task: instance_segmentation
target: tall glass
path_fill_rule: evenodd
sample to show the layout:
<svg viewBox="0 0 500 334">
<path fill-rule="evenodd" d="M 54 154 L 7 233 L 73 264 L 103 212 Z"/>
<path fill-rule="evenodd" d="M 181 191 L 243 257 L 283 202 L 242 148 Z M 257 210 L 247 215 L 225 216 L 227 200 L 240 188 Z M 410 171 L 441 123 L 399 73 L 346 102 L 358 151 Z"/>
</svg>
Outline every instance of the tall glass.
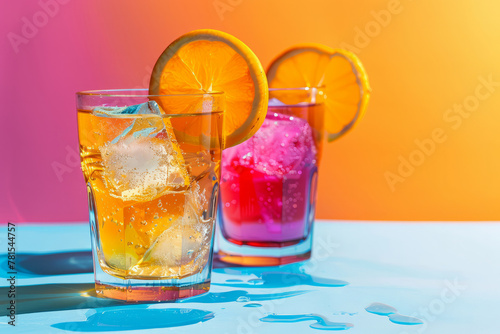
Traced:
<svg viewBox="0 0 500 334">
<path fill-rule="evenodd" d="M 96 290 L 98 296 L 131 301 L 164 301 L 193 296 L 207 292 L 210 286 L 213 235 L 219 186 L 221 151 L 223 147 L 223 125 L 224 95 L 220 93 L 185 95 L 149 96 L 147 90 L 110 90 L 106 91 L 90 91 L 77 93 L 78 125 L 82 169 L 87 186 Z"/>
<path fill-rule="evenodd" d="M 270 89 L 268 111 L 263 125 L 255 135 L 244 143 L 225 150 L 223 154 L 218 236 L 219 246 L 219 257 L 222 261 L 244 265 L 277 265 L 300 261 L 310 257 L 312 245 L 312 232 L 315 210 L 318 169 L 321 153 L 324 125 L 324 91 L 320 88 L 298 88 L 294 89 Z"/>
</svg>

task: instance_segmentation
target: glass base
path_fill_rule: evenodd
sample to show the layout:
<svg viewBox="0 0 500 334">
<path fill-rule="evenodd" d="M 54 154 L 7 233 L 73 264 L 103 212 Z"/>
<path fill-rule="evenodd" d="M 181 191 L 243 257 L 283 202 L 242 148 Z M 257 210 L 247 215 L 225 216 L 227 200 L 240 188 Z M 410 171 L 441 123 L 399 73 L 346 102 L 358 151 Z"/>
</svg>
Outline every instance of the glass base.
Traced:
<svg viewBox="0 0 500 334">
<path fill-rule="evenodd" d="M 179 299 L 191 297 L 206 293 L 209 291 L 210 285 L 210 281 L 201 283 L 183 286 L 172 286 L 166 285 L 160 281 L 149 281 L 140 285 L 135 284 L 131 285 L 106 284 L 96 281 L 95 286 L 97 296 L 100 297 L 109 298 L 131 302 L 155 302 L 174 301 Z"/>
<path fill-rule="evenodd" d="M 142 277 L 138 276 L 128 276 L 124 277 L 116 276 L 104 271 L 101 266 L 100 257 L 100 243 L 99 232 L 95 210 L 95 202 L 92 190 L 89 186 L 89 204 L 91 237 L 93 260 L 95 284 L 95 290 L 98 297 L 115 299 L 130 302 L 157 302 L 174 301 L 179 299 L 191 297 L 209 292 L 212 266 L 214 232 L 215 228 L 211 229 L 210 242 L 208 253 L 208 257 L 201 270 L 189 276 L 184 277 L 172 278 L 157 276 Z"/>
<path fill-rule="evenodd" d="M 218 255 L 218 259 L 223 262 L 245 266 L 275 266 L 298 262 L 306 260 L 310 258 L 311 253 L 310 251 L 302 254 L 287 256 L 277 257 L 252 256 L 233 254 L 227 253 L 223 251 L 219 251 Z"/>
<path fill-rule="evenodd" d="M 216 230 L 218 245 L 218 260 L 223 262 L 245 266 L 275 266 L 298 262 L 306 260 L 311 257 L 312 241 L 312 227 L 307 237 L 294 245 L 279 247 L 261 247 L 245 244 L 239 245 L 225 239 L 220 230 L 218 225 Z"/>
<path fill-rule="evenodd" d="M 115 299 L 130 302 L 157 302 L 174 301 L 179 299 L 191 297 L 209 292 L 210 287 L 211 273 L 212 256 L 211 254 L 208 265 L 202 271 L 187 277 L 175 279 L 168 279 L 157 277 L 153 279 L 121 278 L 110 275 L 102 270 L 99 264 L 94 266 L 95 284 L 96 295 L 99 297 Z M 94 253 L 94 263 L 96 263 L 96 256 Z"/>
<path fill-rule="evenodd" d="M 209 257 L 207 263 L 201 271 L 189 276 L 181 278 L 169 279 L 158 277 L 152 277 L 148 279 L 139 279 L 136 277 L 119 277 L 110 275 L 104 271 L 99 263 L 99 257 L 95 245 L 97 242 L 95 225 L 91 218 L 91 235 L 93 254 L 95 285 L 95 290 L 98 297 L 115 299 L 130 302 L 163 302 L 174 301 L 203 294 L 209 292 L 211 277 L 212 259 L 213 255 L 212 250 L 213 243 L 211 243 Z M 214 239 L 212 234 L 211 240 Z"/>
</svg>

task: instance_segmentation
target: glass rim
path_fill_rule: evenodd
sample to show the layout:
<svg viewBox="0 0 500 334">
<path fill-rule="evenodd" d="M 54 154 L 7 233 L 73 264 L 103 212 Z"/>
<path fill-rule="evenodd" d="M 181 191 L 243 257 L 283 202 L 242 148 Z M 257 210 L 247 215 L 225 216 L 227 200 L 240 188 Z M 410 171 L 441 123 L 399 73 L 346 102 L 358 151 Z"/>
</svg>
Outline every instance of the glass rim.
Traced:
<svg viewBox="0 0 500 334">
<path fill-rule="evenodd" d="M 89 90 L 80 91 L 76 92 L 76 96 L 91 96 L 114 97 L 128 97 L 133 98 L 156 97 L 168 97 L 191 96 L 195 97 L 199 95 L 200 97 L 208 95 L 215 96 L 223 96 L 225 92 L 219 91 L 200 93 L 176 94 L 149 94 L 149 90 L 146 88 L 131 88 L 129 89 L 111 89 Z M 133 94 L 119 93 L 122 92 L 138 92 L 138 94 Z M 139 94 L 142 92 L 146 92 L 148 94 Z"/>
<path fill-rule="evenodd" d="M 269 87 L 268 89 L 270 92 L 279 91 L 304 91 L 325 89 L 326 86 L 324 85 L 320 85 L 322 86 L 303 87 L 285 87 L 281 88 L 279 87 L 273 88 Z"/>
</svg>

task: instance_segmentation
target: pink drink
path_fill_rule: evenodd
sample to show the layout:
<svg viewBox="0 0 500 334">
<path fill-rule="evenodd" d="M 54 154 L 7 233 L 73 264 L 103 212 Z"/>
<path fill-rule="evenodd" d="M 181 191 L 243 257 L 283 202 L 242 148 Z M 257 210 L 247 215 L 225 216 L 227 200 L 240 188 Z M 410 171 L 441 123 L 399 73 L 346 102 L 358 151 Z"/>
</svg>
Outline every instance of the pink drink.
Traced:
<svg viewBox="0 0 500 334">
<path fill-rule="evenodd" d="M 224 150 L 222 162 L 221 195 L 221 231 L 224 238 L 234 244 L 261 247 L 280 247 L 293 245 L 302 241 L 308 236 L 314 217 L 315 198 L 318 160 L 321 147 L 321 132 L 323 120 L 322 105 L 308 104 L 300 104 L 291 106 L 270 106 L 265 120 L 262 126 L 254 136 L 240 145 Z"/>
</svg>

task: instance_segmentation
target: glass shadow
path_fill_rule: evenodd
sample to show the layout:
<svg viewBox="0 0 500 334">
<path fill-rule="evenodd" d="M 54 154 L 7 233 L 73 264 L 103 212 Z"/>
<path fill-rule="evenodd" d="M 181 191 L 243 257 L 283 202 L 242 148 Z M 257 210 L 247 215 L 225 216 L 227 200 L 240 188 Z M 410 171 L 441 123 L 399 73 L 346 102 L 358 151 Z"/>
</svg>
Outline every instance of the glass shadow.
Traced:
<svg viewBox="0 0 500 334">
<path fill-rule="evenodd" d="M 41 275 L 45 276 L 52 275 L 61 275 L 72 274 L 91 273 L 93 272 L 92 251 L 75 251 L 73 252 L 67 252 L 40 254 L 22 253 L 16 255 L 16 268 L 19 273 L 31 275 Z M 8 271 L 7 266 L 7 260 L 1 266 L 3 270 Z"/>
<path fill-rule="evenodd" d="M 227 279 L 222 283 L 212 282 L 212 285 L 227 286 L 239 288 L 275 288 L 288 287 L 298 285 L 304 285 L 320 287 L 342 287 L 350 284 L 346 281 L 332 278 L 319 277 L 312 275 L 306 273 L 304 268 L 306 263 L 302 262 L 274 267 L 220 267 L 214 270 L 215 272 L 234 276 Z M 251 276 L 252 278 L 244 280 L 245 276 Z"/>
<path fill-rule="evenodd" d="M 51 325 L 51 327 L 67 331 L 90 332 L 105 332 L 135 330 L 141 330 L 176 327 L 189 325 L 207 321 L 214 318 L 214 313 L 206 310 L 183 308 L 167 308 L 163 309 L 147 308 L 147 305 L 131 305 L 128 307 L 117 307 L 106 309 L 99 309 L 89 312 L 85 321 L 63 322 Z"/>
<path fill-rule="evenodd" d="M 95 293 L 95 288 L 94 283 L 70 283 L 66 284 L 46 284 L 23 286 L 16 286 L 16 314 L 67 310 L 89 308 L 95 308 L 120 305 L 127 305 L 127 302 L 108 299 L 98 298 Z M 9 287 L 0 287 L 0 304 L 5 304 L 9 303 L 8 296 Z M 0 316 L 7 315 L 8 310 L 5 308 L 0 308 Z"/>
</svg>

